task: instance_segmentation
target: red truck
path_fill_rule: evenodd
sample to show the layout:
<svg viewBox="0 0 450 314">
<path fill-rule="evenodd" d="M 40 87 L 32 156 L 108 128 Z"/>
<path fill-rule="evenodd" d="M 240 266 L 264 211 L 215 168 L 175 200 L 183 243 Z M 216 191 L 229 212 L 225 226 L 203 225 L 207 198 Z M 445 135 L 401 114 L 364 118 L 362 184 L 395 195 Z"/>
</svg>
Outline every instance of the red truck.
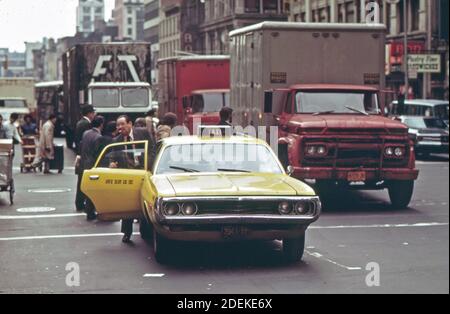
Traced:
<svg viewBox="0 0 450 314">
<path fill-rule="evenodd" d="M 219 112 L 223 106 L 229 106 L 230 66 L 230 60 L 228 56 L 184 56 L 158 60 L 159 76 L 159 109 L 160 115 L 169 112 L 177 113 L 178 123 L 187 126 L 192 135 L 195 131 L 193 125 L 195 120 L 204 125 L 213 125 L 219 122 Z"/>
<path fill-rule="evenodd" d="M 385 29 L 384 25 L 281 23 L 266 22 L 231 32 L 231 103 L 234 108 L 234 122 L 243 126 L 279 126 L 278 151 L 280 159 L 294 177 L 305 180 L 314 180 L 323 200 L 340 186 L 349 189 L 388 189 L 392 204 L 397 208 L 407 208 L 413 195 L 414 181 L 419 177 L 415 165 L 414 145 L 408 134 L 408 128 L 401 123 L 386 117 L 385 105 L 381 96 L 384 86 L 384 61 Z"/>
</svg>

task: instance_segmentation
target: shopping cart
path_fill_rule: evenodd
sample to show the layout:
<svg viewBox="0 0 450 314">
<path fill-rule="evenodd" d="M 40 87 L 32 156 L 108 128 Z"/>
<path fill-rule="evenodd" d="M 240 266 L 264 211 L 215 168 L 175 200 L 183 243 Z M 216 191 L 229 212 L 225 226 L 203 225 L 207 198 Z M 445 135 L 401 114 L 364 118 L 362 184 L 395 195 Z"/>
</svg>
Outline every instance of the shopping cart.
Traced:
<svg viewBox="0 0 450 314">
<path fill-rule="evenodd" d="M 0 140 L 0 192 L 8 192 L 10 199 L 10 204 L 13 205 L 14 193 L 15 193 L 14 182 L 12 175 L 13 149 L 13 139 L 9 140 Z"/>
<path fill-rule="evenodd" d="M 20 172 L 23 173 L 24 171 L 28 172 L 32 171 L 36 171 L 35 167 L 33 165 L 34 161 L 35 161 L 37 149 L 36 147 L 35 136 L 23 136 L 22 139 L 23 142 L 22 147 L 22 151 L 23 161 L 20 166 Z"/>
</svg>

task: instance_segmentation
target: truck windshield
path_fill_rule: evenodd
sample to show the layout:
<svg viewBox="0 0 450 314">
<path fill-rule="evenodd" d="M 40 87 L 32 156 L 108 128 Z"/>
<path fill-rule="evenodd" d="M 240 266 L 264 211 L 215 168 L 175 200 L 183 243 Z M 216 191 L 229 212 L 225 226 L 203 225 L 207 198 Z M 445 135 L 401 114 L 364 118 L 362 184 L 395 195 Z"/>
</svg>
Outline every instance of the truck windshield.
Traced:
<svg viewBox="0 0 450 314">
<path fill-rule="evenodd" d="M 126 88 L 122 90 L 122 103 L 124 107 L 149 107 L 149 92 L 147 88 L 140 87 L 138 88 Z"/>
<path fill-rule="evenodd" d="M 192 96 L 192 105 L 193 113 L 210 113 L 219 112 L 225 106 L 229 106 L 229 93 L 207 93 L 203 94 L 197 94 Z"/>
<path fill-rule="evenodd" d="M 26 102 L 23 100 L 1 100 L 0 98 L 0 107 L 3 108 L 26 108 Z"/>
<path fill-rule="evenodd" d="M 191 172 L 231 172 L 254 173 L 270 173 L 281 174 L 282 171 L 276 159 L 269 149 L 262 145 L 252 144 L 211 143 L 207 144 L 184 144 L 169 146 L 163 153 L 155 173 L 160 174 Z"/>
<path fill-rule="evenodd" d="M 119 90 L 117 89 L 113 89 L 101 88 L 99 89 L 93 89 L 92 92 L 92 103 L 93 103 L 95 107 L 103 107 L 101 108 L 110 107 L 119 107 Z"/>
<path fill-rule="evenodd" d="M 358 112 L 370 114 L 379 114 L 379 110 L 377 94 L 373 92 L 329 91 L 298 91 L 296 94 L 296 113 L 337 113 L 354 114 Z"/>
</svg>

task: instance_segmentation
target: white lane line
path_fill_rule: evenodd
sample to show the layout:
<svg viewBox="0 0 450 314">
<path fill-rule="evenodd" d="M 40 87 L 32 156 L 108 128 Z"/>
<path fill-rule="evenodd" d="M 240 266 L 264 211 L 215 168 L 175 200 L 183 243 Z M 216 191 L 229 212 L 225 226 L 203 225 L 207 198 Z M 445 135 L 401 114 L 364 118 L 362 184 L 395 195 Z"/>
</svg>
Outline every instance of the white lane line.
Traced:
<svg viewBox="0 0 450 314">
<path fill-rule="evenodd" d="M 99 237 L 123 236 L 122 233 L 102 233 L 98 234 L 85 234 L 63 235 L 58 235 L 36 236 L 18 237 L 4 238 L 0 238 L 0 241 L 8 241 L 31 240 L 59 239 L 82 238 Z M 371 225 L 349 226 L 313 226 L 308 229 L 344 229 L 367 228 L 393 228 L 416 227 L 427 227 L 448 226 L 448 223 L 418 223 L 416 224 L 411 224 L 389 225 Z M 141 235 L 137 232 L 132 235 Z"/>
<path fill-rule="evenodd" d="M 11 216 L 4 215 L 0 215 L 0 220 L 17 220 L 34 219 L 38 219 L 57 218 L 61 218 L 78 217 L 82 217 L 86 215 L 82 213 L 73 213 L 71 214 L 59 214 L 39 215 L 9 215 Z"/>
<path fill-rule="evenodd" d="M 72 167 L 64 167 L 64 170 L 75 170 L 75 167 L 71 166 Z M 15 171 L 19 171 L 22 169 L 19 167 L 13 167 L 13 170 Z M 30 174 L 32 173 L 34 172 L 30 172 Z M 38 171 L 37 173 L 39 173 Z"/>
<path fill-rule="evenodd" d="M 363 269 L 360 267 L 356 267 L 348 266 L 344 265 L 325 257 L 321 254 L 317 252 L 311 252 L 307 250 L 304 251 L 309 255 L 318 259 L 323 260 L 330 263 L 335 265 L 341 268 L 345 269 L 349 271 L 359 271 Z"/>
<path fill-rule="evenodd" d="M 161 278 L 165 276 L 165 274 L 144 274 L 143 277 L 146 278 Z"/>
<path fill-rule="evenodd" d="M 33 240 L 38 240 L 59 239 L 84 238 L 106 237 L 121 236 L 123 236 L 123 233 L 105 233 L 101 234 L 85 234 L 63 235 L 58 235 L 36 236 L 17 237 L 5 238 L 0 238 L 0 242 L 12 241 Z M 139 233 L 135 233 L 132 235 L 139 235 Z"/>
<path fill-rule="evenodd" d="M 309 229 L 363 229 L 368 228 L 366 229 L 375 228 L 403 228 L 426 227 L 430 227 L 447 226 L 450 224 L 448 223 L 443 223 L 434 222 L 430 223 L 426 223 L 404 224 L 385 224 L 363 225 L 352 225 L 330 226 L 310 226 Z"/>
</svg>

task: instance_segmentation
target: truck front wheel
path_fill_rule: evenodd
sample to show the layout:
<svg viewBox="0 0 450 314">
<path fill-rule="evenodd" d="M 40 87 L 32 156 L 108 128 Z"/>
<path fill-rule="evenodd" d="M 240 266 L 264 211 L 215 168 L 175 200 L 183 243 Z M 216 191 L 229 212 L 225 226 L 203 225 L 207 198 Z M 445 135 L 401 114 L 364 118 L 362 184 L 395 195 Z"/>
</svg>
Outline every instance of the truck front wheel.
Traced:
<svg viewBox="0 0 450 314">
<path fill-rule="evenodd" d="M 389 196 L 392 204 L 395 208 L 402 209 L 406 209 L 411 201 L 413 195 L 414 185 L 414 181 L 391 181 L 388 185 Z"/>
<path fill-rule="evenodd" d="M 301 260 L 303 256 L 305 247 L 305 235 L 304 233 L 301 237 L 293 239 L 284 239 L 283 242 L 283 254 L 284 260 L 288 263 L 293 263 L 297 262 Z"/>
</svg>

